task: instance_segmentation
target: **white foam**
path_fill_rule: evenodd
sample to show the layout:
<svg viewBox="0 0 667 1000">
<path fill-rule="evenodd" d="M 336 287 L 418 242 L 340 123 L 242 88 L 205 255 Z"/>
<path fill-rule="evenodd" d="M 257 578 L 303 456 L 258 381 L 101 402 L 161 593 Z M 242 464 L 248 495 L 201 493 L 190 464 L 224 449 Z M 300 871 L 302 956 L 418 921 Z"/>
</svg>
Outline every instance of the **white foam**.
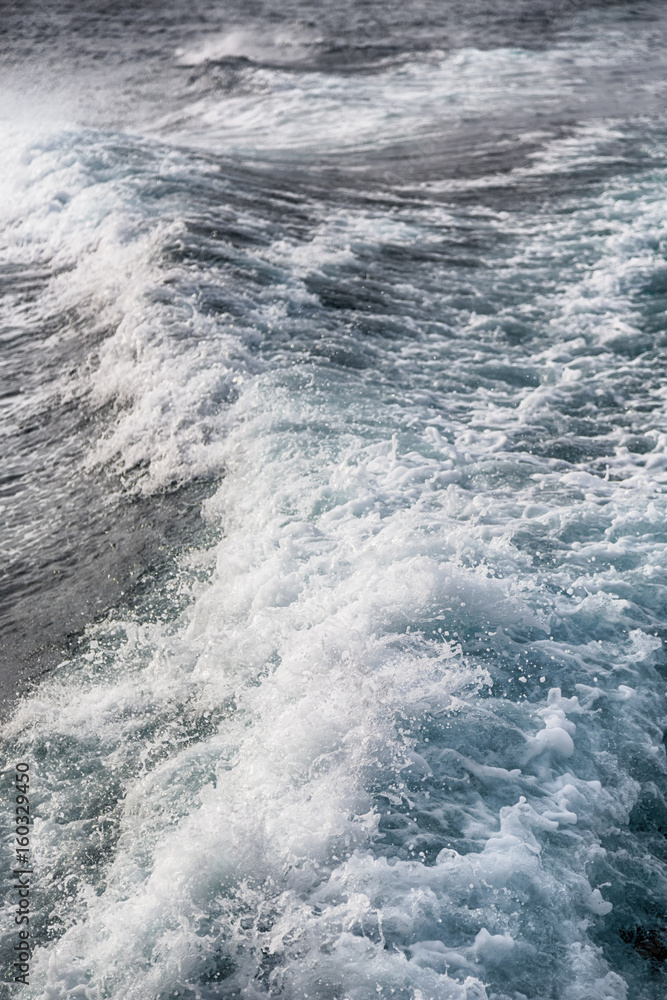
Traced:
<svg viewBox="0 0 667 1000">
<path fill-rule="evenodd" d="M 463 855 L 445 849 L 434 866 L 373 856 L 380 816 L 371 789 L 376 778 L 410 800 L 406 775 L 424 776 L 433 769 L 401 736 L 395 719 L 437 713 L 464 714 L 490 678 L 451 641 L 406 632 L 404 624 L 431 609 L 460 609 L 493 627 L 522 623 L 539 628 L 539 619 L 508 581 L 459 565 L 455 554 L 471 542 L 471 530 L 451 515 L 446 484 L 422 513 L 420 490 L 404 506 L 409 473 L 425 463 L 422 455 L 401 455 L 394 444 L 350 446 L 337 454 L 329 437 L 305 454 L 298 429 L 314 426 L 318 404 L 282 395 L 265 375 L 245 390 L 225 445 L 227 479 L 208 511 L 226 524 L 212 577 L 175 633 L 154 624 L 131 629 L 115 655 L 116 676 L 53 678 L 19 712 L 12 731 L 77 740 L 80 749 L 89 742 L 111 773 L 135 770 L 119 812 L 120 834 L 102 895 L 80 890 L 69 927 L 56 944 L 35 954 L 34 979 L 48 996 L 81 987 L 131 997 L 153 995 L 204 975 L 214 955 L 225 954 L 236 967 L 224 988 L 249 990 L 262 953 L 274 957 L 265 988 L 323 996 L 332 981 L 349 997 L 363 1000 L 370 980 L 390 989 L 458 1000 L 486 997 L 483 984 L 491 969 L 531 960 L 531 948 L 513 914 L 515 894 L 528 887 L 552 915 L 561 945 L 577 958 L 570 970 L 559 967 L 559 976 L 581 995 L 624 997 L 623 986 L 588 939 L 585 920 L 563 920 L 571 912 L 609 913 L 609 904 L 585 874 L 586 851 L 569 872 L 567 888 L 542 860 L 544 835 L 588 821 L 595 828 L 620 812 L 617 794 L 560 769 L 559 752 L 540 774 L 540 796 L 479 814 L 470 828 L 482 850 Z M 549 733 L 558 733 L 570 758 L 575 731 L 566 716 L 585 714 L 577 699 L 553 690 L 537 713 Z M 42 864 L 63 846 L 56 816 L 74 790 L 65 786 L 54 800 L 52 820 L 45 802 L 34 833 Z M 178 748 L 181 713 L 220 720 L 209 738 Z M 136 766 L 137 745 L 154 754 L 162 744 L 169 757 L 146 772 Z M 146 742 L 141 730 L 150 720 L 161 720 L 162 734 Z M 337 500 L 313 514 L 333 487 Z"/>
<path fill-rule="evenodd" d="M 516 104 L 516 79 L 523 76 L 531 89 L 531 99 L 547 109 L 563 98 L 558 91 L 570 86 L 571 72 L 560 52 L 536 53 L 500 49 L 482 52 L 471 48 L 446 55 L 435 53 L 424 61 L 393 67 L 363 78 L 317 72 L 284 74 L 275 69 L 253 69 L 248 79 L 251 94 L 201 99 L 156 124 L 159 135 L 222 152 L 305 150 L 335 151 L 408 139 L 425 142 L 444 127 L 488 113 L 491 104 L 505 114 Z M 227 36 L 219 42 L 221 54 L 243 51 L 244 35 Z M 200 60 L 210 59 L 217 42 L 203 48 Z"/>
<path fill-rule="evenodd" d="M 449 136 L 456 143 L 456 128 L 482 122 L 490 115 L 496 120 L 516 121 L 515 130 L 540 137 L 536 113 L 547 118 L 567 101 L 569 117 L 582 118 L 573 135 L 550 140 L 536 151 L 528 173 L 536 174 L 607 162 L 599 141 L 614 133 L 614 122 L 599 120 L 620 114 L 623 102 L 616 91 L 610 101 L 613 73 L 622 65 L 631 79 L 661 72 L 660 59 L 649 38 L 641 34 L 632 40 L 612 30 L 604 46 L 565 35 L 557 46 L 539 51 L 503 48 L 481 50 L 470 48 L 422 55 L 419 61 L 404 62 L 362 77 L 330 72 L 285 73 L 271 67 L 247 68 L 243 93 L 202 97 L 155 124 L 159 135 L 220 152 L 276 154 L 300 149 L 303 155 L 316 152 L 330 154 L 382 146 L 399 141 L 410 141 L 427 150 L 430 139 Z M 176 54 L 182 65 L 203 66 L 212 61 L 241 57 L 276 67 L 284 63 L 297 64 L 317 50 L 321 40 L 302 27 L 265 31 L 239 26 Z M 445 188 L 487 182 L 463 180 L 445 181 Z M 647 107 L 656 88 L 647 82 L 644 87 Z M 634 111 L 642 95 L 633 89 L 631 98 Z M 530 93 L 530 109 L 524 101 Z"/>
<path fill-rule="evenodd" d="M 318 35 L 300 25 L 292 24 L 273 30 L 268 30 L 239 26 L 218 34 L 210 35 L 198 46 L 190 48 L 179 48 L 175 54 L 179 65 L 194 67 L 210 62 L 239 58 L 276 65 L 297 63 L 307 57 L 323 41 Z"/>
</svg>

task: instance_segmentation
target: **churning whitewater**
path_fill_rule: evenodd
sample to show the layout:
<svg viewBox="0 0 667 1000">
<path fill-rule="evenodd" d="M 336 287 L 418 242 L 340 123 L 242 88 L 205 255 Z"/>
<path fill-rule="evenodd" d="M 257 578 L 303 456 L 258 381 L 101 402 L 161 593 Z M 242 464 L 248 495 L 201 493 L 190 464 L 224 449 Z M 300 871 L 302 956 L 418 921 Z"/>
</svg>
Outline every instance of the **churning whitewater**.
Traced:
<svg viewBox="0 0 667 1000">
<path fill-rule="evenodd" d="M 1 86 L 2 496 L 3 803 L 2 959 L 8 997 L 85 1000 L 662 1000 L 667 990 L 667 779 L 664 639 L 667 635 L 667 117 L 664 110 L 667 12 L 661 3 L 438 3 L 238 5 L 198 0 L 186 5 L 8 5 Z M 17 761 L 30 764 L 30 985 L 14 983 L 14 780 Z"/>
</svg>

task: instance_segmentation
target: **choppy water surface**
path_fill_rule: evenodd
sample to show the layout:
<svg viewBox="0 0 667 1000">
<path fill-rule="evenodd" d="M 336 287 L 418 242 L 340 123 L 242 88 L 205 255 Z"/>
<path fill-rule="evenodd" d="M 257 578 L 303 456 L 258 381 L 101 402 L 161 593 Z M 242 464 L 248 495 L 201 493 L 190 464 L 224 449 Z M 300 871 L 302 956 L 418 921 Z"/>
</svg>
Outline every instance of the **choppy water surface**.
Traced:
<svg viewBox="0 0 667 1000">
<path fill-rule="evenodd" d="M 34 954 L 28 998 L 372 1000 L 661 1000 L 667 990 L 667 822 L 664 701 L 667 513 L 667 123 L 663 4 L 518 5 L 512 10 L 451 4 L 231 9 L 202 3 L 162 10 L 9 7 L 6 20 L 2 162 L 3 570 L 5 692 L 16 701 L 3 728 L 6 759 L 32 762 Z M 27 697 L 13 694 L 38 667 L 58 664 Z M 9 895 L 2 924 L 6 968 L 14 942 Z"/>
</svg>

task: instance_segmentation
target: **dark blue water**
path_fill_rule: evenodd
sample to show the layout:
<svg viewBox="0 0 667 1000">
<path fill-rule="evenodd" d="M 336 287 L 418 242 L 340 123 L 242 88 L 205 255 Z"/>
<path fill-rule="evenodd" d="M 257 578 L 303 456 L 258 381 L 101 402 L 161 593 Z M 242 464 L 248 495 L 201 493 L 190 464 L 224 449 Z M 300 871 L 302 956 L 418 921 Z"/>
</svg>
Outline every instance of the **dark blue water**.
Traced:
<svg viewBox="0 0 667 1000">
<path fill-rule="evenodd" d="M 376 4 L 225 7 L 198 3 L 169 7 L 10 6 L 3 16 L 2 235 L 3 629 L 7 814 L 16 760 L 30 761 L 33 860 L 31 985 L 6 988 L 50 1000 L 285 997 L 289 1000 L 662 1000 L 667 987 L 667 819 L 664 730 L 667 503 L 665 6 L 658 4 Z M 15 939 L 11 891 L 1 921 L 6 970 Z M 14 840 L 3 839 L 9 871 Z"/>
</svg>

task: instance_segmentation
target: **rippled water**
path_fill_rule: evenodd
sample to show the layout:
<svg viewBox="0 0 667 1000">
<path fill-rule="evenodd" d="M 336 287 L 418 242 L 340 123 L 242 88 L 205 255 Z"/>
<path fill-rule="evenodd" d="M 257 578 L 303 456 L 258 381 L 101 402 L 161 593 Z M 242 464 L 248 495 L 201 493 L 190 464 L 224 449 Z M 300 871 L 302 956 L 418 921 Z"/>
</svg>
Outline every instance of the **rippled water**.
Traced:
<svg viewBox="0 0 667 1000">
<path fill-rule="evenodd" d="M 201 3 L 164 10 L 10 9 L 6 23 L 2 164 L 3 548 L 3 628 L 7 804 L 16 759 L 31 762 L 34 952 L 27 998 L 318 998 L 322 1000 L 662 1000 L 667 984 L 667 819 L 664 726 L 667 462 L 667 230 L 663 5 L 518 5 L 511 11 L 463 4 L 229 9 Z M 7 894 L 2 925 L 4 961 L 12 963 L 14 898 Z M 49 670 L 27 695 L 26 679 Z"/>
</svg>

